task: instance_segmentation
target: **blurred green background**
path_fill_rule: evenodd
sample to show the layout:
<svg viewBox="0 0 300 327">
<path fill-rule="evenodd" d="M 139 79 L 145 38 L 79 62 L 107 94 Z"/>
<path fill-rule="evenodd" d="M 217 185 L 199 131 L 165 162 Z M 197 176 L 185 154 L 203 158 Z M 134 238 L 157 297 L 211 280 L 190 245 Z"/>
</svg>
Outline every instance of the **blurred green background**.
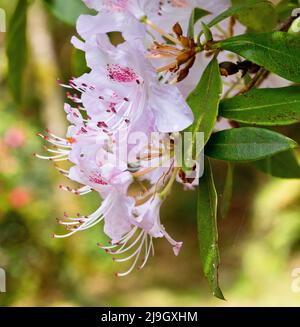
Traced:
<svg viewBox="0 0 300 327">
<path fill-rule="evenodd" d="M 58 189 L 61 183 L 71 185 L 48 162 L 40 161 L 32 157 L 32 152 L 42 152 L 42 140 L 35 135 L 47 127 L 58 135 L 64 135 L 67 126 L 63 110 L 64 92 L 56 83 L 57 78 L 67 81 L 70 76 L 75 76 L 84 72 L 85 64 L 81 54 L 72 49 L 69 40 L 76 30 L 72 24 L 76 15 L 66 17 L 67 24 L 56 18 L 63 12 L 51 13 L 41 0 L 32 1 L 28 13 L 27 39 L 28 54 L 22 91 L 23 97 L 19 104 L 14 101 L 8 88 L 8 64 L 5 47 L 7 33 L 0 33 L 0 266 L 7 271 L 7 293 L 0 293 L 0 306 L 235 306 L 260 306 L 265 305 L 300 306 L 300 294 L 291 291 L 292 271 L 300 266 L 300 180 L 283 180 L 271 178 L 256 171 L 249 165 L 237 166 L 234 187 L 233 202 L 228 217 L 219 221 L 221 261 L 221 283 L 227 302 L 214 299 L 211 295 L 206 282 L 202 277 L 198 251 L 195 210 L 196 201 L 194 192 L 184 192 L 179 185 L 163 208 L 162 220 L 175 239 L 185 242 L 179 258 L 174 257 L 168 243 L 162 239 L 155 242 L 156 254 L 142 271 L 136 271 L 124 279 L 115 278 L 114 273 L 121 268 L 107 254 L 97 248 L 96 243 L 106 241 L 101 225 L 67 239 L 55 240 L 50 236 L 55 232 L 61 231 L 55 219 L 66 211 L 75 214 L 79 211 L 85 214 L 91 213 L 98 205 L 99 199 L 95 193 L 81 199 Z M 215 163 L 216 178 L 220 195 L 224 183 L 226 167 L 221 163 Z M 9 21 L 17 2 L 13 0 L 0 0 L 0 8 L 4 9 Z M 295 125 L 283 131 L 300 142 L 299 126 Z"/>
</svg>

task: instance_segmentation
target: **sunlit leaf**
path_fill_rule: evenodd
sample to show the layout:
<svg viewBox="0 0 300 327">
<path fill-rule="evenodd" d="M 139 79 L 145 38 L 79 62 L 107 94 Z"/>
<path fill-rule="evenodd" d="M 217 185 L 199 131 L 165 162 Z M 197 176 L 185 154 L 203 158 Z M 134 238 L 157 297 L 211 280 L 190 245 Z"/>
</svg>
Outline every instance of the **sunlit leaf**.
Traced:
<svg viewBox="0 0 300 327">
<path fill-rule="evenodd" d="M 222 91 L 222 83 L 218 63 L 216 58 L 213 58 L 205 70 L 197 86 L 187 98 L 187 102 L 191 108 L 193 112 L 194 116 L 194 123 L 189 129 L 194 134 L 198 132 L 203 132 L 204 134 L 205 143 L 207 142 L 212 132 L 215 125 L 217 119 L 218 109 Z"/>
<path fill-rule="evenodd" d="M 280 76 L 296 83 L 300 83 L 300 38 L 296 36 L 283 32 L 272 32 L 268 33 L 255 33 L 241 35 L 221 41 L 214 46 L 216 47 L 220 47 L 225 50 L 233 52 L 251 61 Z"/>
<path fill-rule="evenodd" d="M 253 2 L 252 0 L 249 0 L 230 7 L 226 10 L 217 16 L 211 21 L 208 24 L 209 28 L 232 16 L 236 16 L 242 14 L 247 15 L 247 11 L 249 13 L 256 13 L 256 16 L 260 17 L 260 11 L 270 7 L 271 5 L 269 1 L 263 1 L 265 0 L 257 1 Z"/>
<path fill-rule="evenodd" d="M 208 141 L 216 122 L 218 113 L 218 109 L 222 91 L 222 82 L 218 62 L 216 58 L 213 58 L 206 68 L 197 86 L 187 98 L 187 102 L 192 110 L 194 115 L 194 124 L 187 130 L 193 134 L 192 140 L 187 149 L 185 149 L 185 158 L 197 159 L 207 141 Z M 204 133 L 204 144 L 201 144 L 202 148 L 196 148 L 196 139 L 199 132 Z M 188 170 L 185 166 L 183 170 Z"/>
<path fill-rule="evenodd" d="M 235 16 L 243 25 L 247 27 L 253 31 L 262 32 L 272 31 L 276 25 L 278 21 L 277 13 L 272 3 L 268 1 L 263 2 L 259 0 L 231 0 L 234 5 L 242 5 L 248 2 L 249 6 L 246 10 L 242 10 L 238 12 Z M 250 5 L 253 4 L 253 6 Z"/>
</svg>

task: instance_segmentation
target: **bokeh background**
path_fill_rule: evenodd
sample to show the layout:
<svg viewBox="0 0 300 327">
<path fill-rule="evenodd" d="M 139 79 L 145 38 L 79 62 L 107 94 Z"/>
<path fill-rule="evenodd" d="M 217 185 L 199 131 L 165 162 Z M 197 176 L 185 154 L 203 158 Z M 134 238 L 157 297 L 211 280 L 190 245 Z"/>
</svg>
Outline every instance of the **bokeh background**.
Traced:
<svg viewBox="0 0 300 327">
<path fill-rule="evenodd" d="M 115 277 L 113 273 L 121 268 L 107 254 L 97 248 L 96 243 L 106 241 L 101 225 L 67 239 L 55 240 L 50 236 L 55 232 L 61 231 L 55 219 L 66 211 L 75 214 L 79 211 L 85 214 L 92 212 L 99 204 L 99 197 L 95 194 L 80 198 L 59 190 L 59 185 L 66 182 L 50 163 L 33 159 L 32 152 L 42 152 L 42 140 L 35 135 L 46 128 L 63 136 L 66 130 L 66 120 L 63 112 L 64 92 L 56 83 L 57 77 L 63 81 L 85 72 L 85 64 L 81 54 L 71 47 L 69 40 L 75 34 L 74 17 L 66 17 L 67 22 L 61 21 L 60 12 L 51 12 L 43 1 L 35 0 L 29 6 L 27 32 L 28 52 L 22 100 L 18 102 L 14 101 L 8 87 L 8 63 L 5 49 L 6 33 L 0 33 L 0 267 L 5 268 L 7 273 L 7 293 L 0 293 L 0 306 L 235 306 L 264 306 L 300 306 L 300 293 L 291 292 L 292 270 L 300 267 L 300 180 L 283 180 L 269 177 L 257 171 L 250 165 L 236 166 L 234 184 L 233 201 L 228 217 L 219 220 L 221 262 L 220 274 L 221 283 L 227 302 L 221 301 L 213 298 L 201 273 L 196 231 L 196 193 L 183 191 L 180 186 L 174 190 L 163 209 L 162 220 L 174 237 L 185 242 L 179 258 L 174 257 L 168 243 L 163 240 L 155 241 L 156 253 L 143 271 L 136 271 L 123 280 Z M 215 163 L 217 187 L 220 194 L 224 183 L 226 167 L 223 163 Z M 12 0 L 0 0 L 0 8 L 5 9 L 8 23 L 18 1 Z M 286 134 L 300 141 L 299 124 L 284 130 Z M 69 1 L 55 0 L 65 3 Z"/>
</svg>

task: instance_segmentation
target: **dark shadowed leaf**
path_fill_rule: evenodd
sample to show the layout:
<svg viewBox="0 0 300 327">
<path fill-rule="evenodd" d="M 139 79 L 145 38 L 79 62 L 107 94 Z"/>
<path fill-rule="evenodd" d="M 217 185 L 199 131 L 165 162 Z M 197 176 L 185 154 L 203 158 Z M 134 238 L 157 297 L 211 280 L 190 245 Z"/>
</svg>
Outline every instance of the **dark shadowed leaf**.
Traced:
<svg viewBox="0 0 300 327">
<path fill-rule="evenodd" d="M 276 132 L 265 129 L 252 127 L 245 127 L 241 128 L 237 128 L 223 131 L 216 133 L 212 136 L 205 149 L 205 154 L 216 159 L 228 161 L 250 161 L 259 160 L 293 148 L 297 148 L 297 143 L 289 138 Z"/>
<path fill-rule="evenodd" d="M 220 214 L 222 218 L 226 218 L 228 214 L 229 211 L 232 198 L 233 184 L 234 168 L 234 164 L 228 161 L 228 165 L 226 177 L 224 188 L 222 196 L 222 199 L 220 207 Z"/>
<path fill-rule="evenodd" d="M 27 10 L 28 4 L 27 0 L 19 0 L 10 21 L 7 33 L 7 48 L 6 48 L 8 60 L 8 80 L 11 91 L 14 98 L 17 102 L 20 102 L 22 97 L 22 87 L 23 77 L 26 65 L 27 49 L 26 35 L 27 17 Z"/>
<path fill-rule="evenodd" d="M 219 114 L 224 117 L 240 122 L 249 124 L 270 126 L 283 125 L 287 125 L 299 122 L 300 120 L 300 86 L 292 86 L 290 87 L 270 89 L 254 89 L 245 94 L 221 101 Z"/>
<path fill-rule="evenodd" d="M 297 83 L 300 83 L 300 37 L 283 32 L 270 32 L 266 33 L 246 34 L 227 39 L 216 44 L 214 46 L 236 53 L 245 58 L 284 78 Z"/>
<path fill-rule="evenodd" d="M 225 299 L 219 286 L 218 275 L 218 271 L 220 260 L 218 245 L 217 213 L 217 195 L 214 183 L 212 171 L 210 163 L 208 159 L 205 160 L 205 171 L 203 176 L 200 181 L 198 189 L 198 205 L 197 212 L 198 234 L 202 267 L 205 276 L 208 280 L 214 296 L 221 299 Z"/>
<path fill-rule="evenodd" d="M 300 178 L 300 167 L 299 162 L 295 155 L 293 151 L 286 151 L 260 161 L 256 161 L 252 163 L 255 167 L 263 172 L 272 176 L 281 178 L 290 179 L 296 179 Z"/>
</svg>

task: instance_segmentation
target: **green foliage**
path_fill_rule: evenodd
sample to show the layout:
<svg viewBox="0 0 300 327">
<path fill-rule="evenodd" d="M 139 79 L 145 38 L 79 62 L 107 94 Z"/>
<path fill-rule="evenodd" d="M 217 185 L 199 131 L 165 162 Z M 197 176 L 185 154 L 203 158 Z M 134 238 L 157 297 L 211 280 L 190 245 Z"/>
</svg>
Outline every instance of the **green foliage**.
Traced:
<svg viewBox="0 0 300 327">
<path fill-rule="evenodd" d="M 290 87 L 270 89 L 254 89 L 247 93 L 233 98 L 226 99 L 221 102 L 219 114 L 224 117 L 240 122 L 255 125 L 267 125 L 271 126 L 282 125 L 287 125 L 299 122 L 300 120 L 300 86 L 292 86 Z"/>
<path fill-rule="evenodd" d="M 191 14 L 189 22 L 188 31 L 188 36 L 192 38 L 194 37 L 194 27 L 197 22 L 202 18 L 211 13 L 203 9 L 199 8 L 194 8 Z"/>
<path fill-rule="evenodd" d="M 76 49 L 74 49 L 72 55 L 71 62 L 72 70 L 72 74 L 75 76 L 79 76 L 83 74 L 88 72 L 89 70 L 86 65 L 85 53 L 83 51 Z"/>
<path fill-rule="evenodd" d="M 246 10 L 241 10 L 235 15 L 238 20 L 245 26 L 249 28 L 250 30 L 258 32 L 263 32 L 272 31 L 276 25 L 278 21 L 277 13 L 275 9 L 272 4 L 268 1 L 263 2 L 259 0 L 230 0 L 235 5 L 242 5 L 248 2 L 249 6 Z"/>
<path fill-rule="evenodd" d="M 201 260 L 202 264 L 202 268 L 205 276 L 208 280 L 214 296 L 221 299 L 225 299 L 219 286 L 218 274 L 218 270 L 220 259 L 218 245 L 217 213 L 217 195 L 213 177 L 212 169 L 209 160 L 206 158 L 205 165 L 205 171 L 203 176 L 200 181 L 198 189 L 198 206 L 197 211 L 198 233 Z"/>
<path fill-rule="evenodd" d="M 70 25 L 75 26 L 77 18 L 82 14 L 87 14 L 92 12 L 85 6 L 85 4 L 80 0 L 44 0 L 53 15 L 60 20 L 65 23 Z"/>
<path fill-rule="evenodd" d="M 28 0 L 19 0 L 10 21 L 7 33 L 7 38 L 6 49 L 8 60 L 8 80 L 11 92 L 16 102 L 20 102 L 22 98 L 22 84 L 26 65 L 27 51 L 26 31 L 27 23 L 27 14 Z"/>
<path fill-rule="evenodd" d="M 269 1 L 260 0 L 258 1 L 249 0 L 247 1 L 239 1 L 239 3 L 230 7 L 222 13 L 214 18 L 213 20 L 209 22 L 208 26 L 211 27 L 232 16 L 236 17 L 240 17 L 246 22 L 252 26 L 253 26 L 256 31 L 256 25 L 253 24 L 252 19 L 257 22 L 263 25 L 267 22 L 262 22 L 263 19 L 265 19 L 264 14 L 269 12 L 272 7 Z M 271 17 L 271 24 L 273 20 Z"/>
<path fill-rule="evenodd" d="M 233 186 L 234 169 L 234 165 L 230 162 L 228 162 L 228 166 L 227 171 L 226 178 L 222 195 L 222 199 L 220 207 L 220 214 L 222 218 L 226 218 L 226 215 L 227 217 L 229 211 L 232 198 Z"/>
<path fill-rule="evenodd" d="M 262 159 L 275 154 L 291 149 L 296 148 L 297 146 L 296 142 L 278 133 L 266 129 L 251 127 L 245 127 L 241 128 L 237 128 L 216 133 L 212 136 L 205 150 L 206 155 L 216 159 L 228 161 L 249 161 Z"/>
<path fill-rule="evenodd" d="M 275 8 L 275 9 L 280 20 L 284 20 L 288 18 L 291 14 L 293 10 L 299 7 L 300 2 L 297 0 L 283 0 L 279 2 Z"/>
<path fill-rule="evenodd" d="M 271 33 L 256 33 L 246 34 L 227 39 L 216 44 L 214 46 L 233 52 L 247 59 L 284 78 L 297 83 L 300 83 L 300 38 L 296 36 L 282 32 L 275 32 Z"/>
<path fill-rule="evenodd" d="M 222 90 L 222 83 L 217 59 L 214 57 L 205 70 L 197 86 L 188 97 L 187 102 L 191 108 L 194 114 L 194 123 L 189 130 L 195 134 L 198 132 L 205 132 L 205 145 L 208 140 L 212 132 L 216 122 L 219 104 L 221 96 Z"/>
<path fill-rule="evenodd" d="M 275 177 L 283 178 L 288 179 L 300 179 L 300 167 L 299 162 L 293 151 L 287 151 L 280 153 L 273 156 L 260 161 L 253 162 L 253 165 L 258 169 L 265 173 Z"/>
</svg>

